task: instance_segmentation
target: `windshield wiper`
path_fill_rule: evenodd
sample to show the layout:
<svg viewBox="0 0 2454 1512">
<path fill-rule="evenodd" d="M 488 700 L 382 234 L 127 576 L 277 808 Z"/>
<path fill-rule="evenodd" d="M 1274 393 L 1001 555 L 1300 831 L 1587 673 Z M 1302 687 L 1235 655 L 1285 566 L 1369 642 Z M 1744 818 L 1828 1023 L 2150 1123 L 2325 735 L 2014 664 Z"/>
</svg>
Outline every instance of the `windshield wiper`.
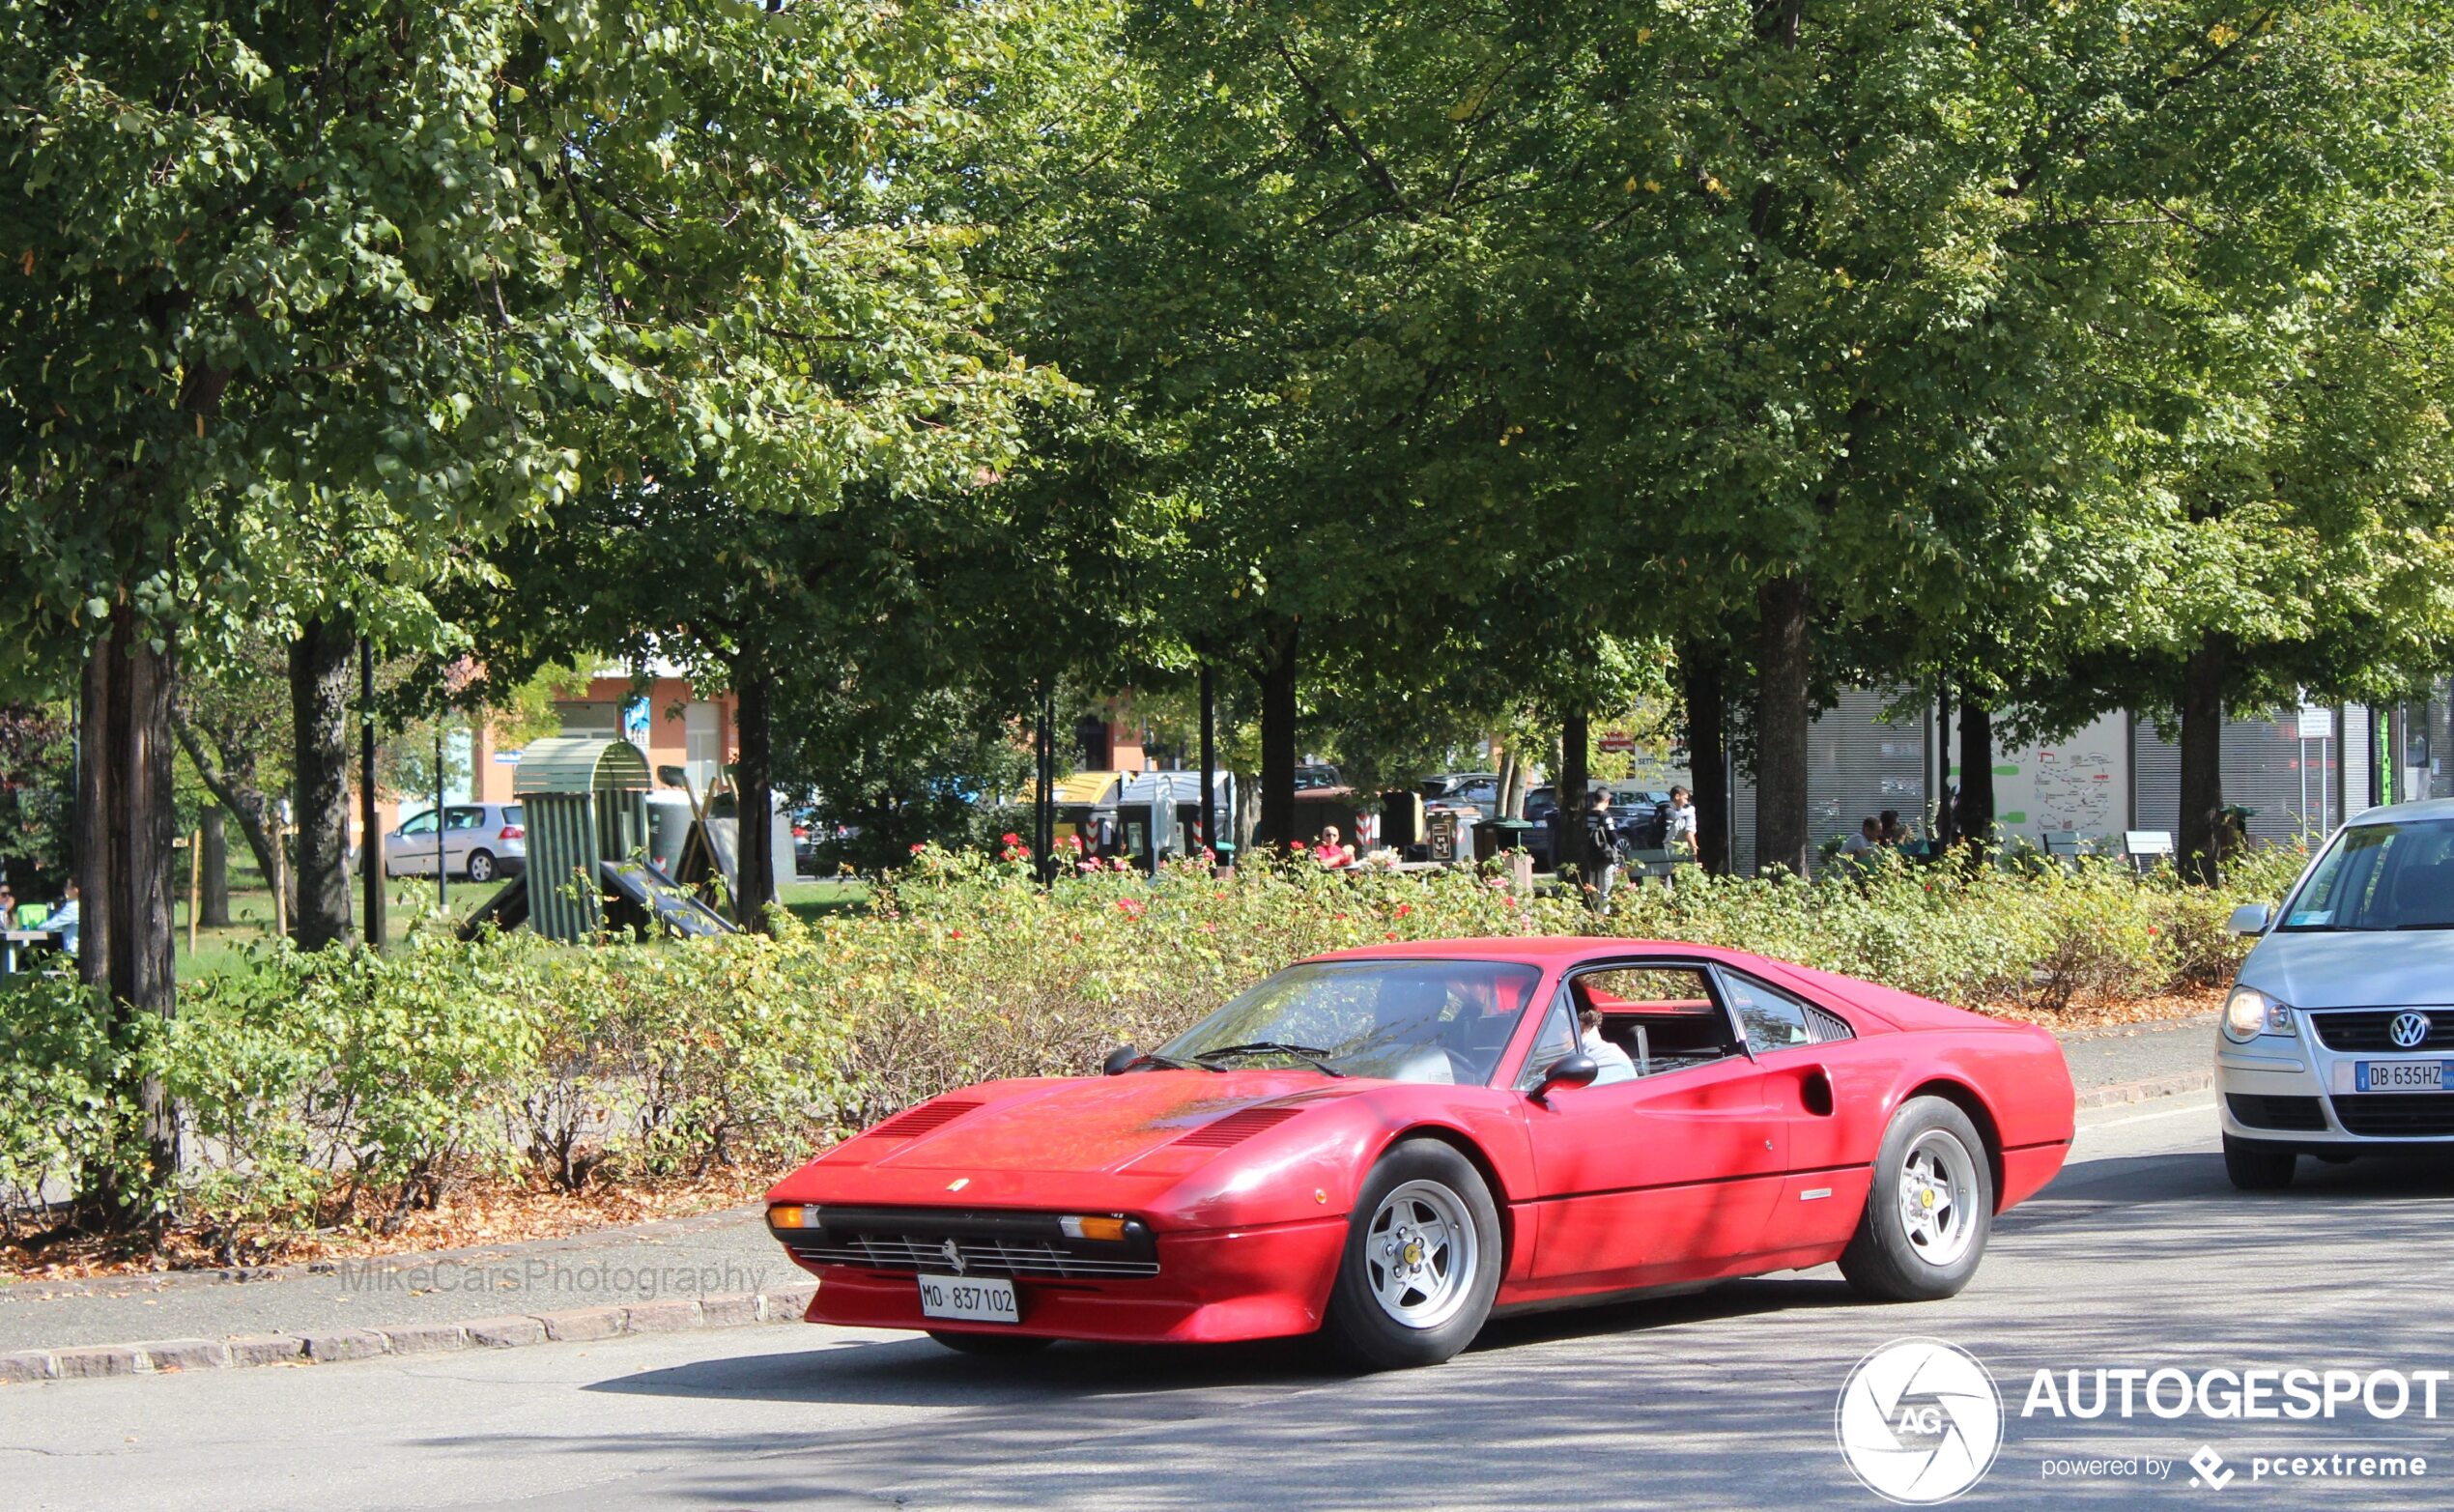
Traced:
<svg viewBox="0 0 2454 1512">
<path fill-rule="evenodd" d="M 1211 1064 L 1215 1058 L 1248 1054 L 1281 1054 L 1303 1060 L 1329 1076 L 1342 1078 L 1352 1074 L 1327 1064 L 1334 1055 L 1334 1051 L 1279 1041 L 1253 1041 L 1219 1047 L 1198 1053 L 1192 1059 L 1211 1070 L 1222 1070 L 1226 1068 Z"/>
</svg>

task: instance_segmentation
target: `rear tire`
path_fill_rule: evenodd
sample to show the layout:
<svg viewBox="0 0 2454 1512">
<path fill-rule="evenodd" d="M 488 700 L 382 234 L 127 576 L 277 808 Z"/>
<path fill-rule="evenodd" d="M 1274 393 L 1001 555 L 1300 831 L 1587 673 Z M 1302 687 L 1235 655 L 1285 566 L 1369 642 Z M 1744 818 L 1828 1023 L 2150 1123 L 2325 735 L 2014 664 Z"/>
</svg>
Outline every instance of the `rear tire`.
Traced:
<svg viewBox="0 0 2454 1512">
<path fill-rule="evenodd" d="M 467 859 L 466 868 L 467 880 L 474 884 L 482 884 L 493 880 L 496 874 L 495 860 L 491 853 L 483 849 L 471 850 Z"/>
<path fill-rule="evenodd" d="M 2241 1191 L 2268 1191 L 2285 1189 L 2294 1182 L 2297 1153 L 2289 1147 L 2278 1147 L 2241 1139 L 2225 1133 L 2222 1143 L 2225 1171 L 2233 1186 Z"/>
<path fill-rule="evenodd" d="M 931 1329 L 927 1335 L 941 1345 L 957 1353 L 980 1357 L 1019 1357 L 1037 1353 L 1054 1343 L 1052 1339 L 1036 1336 L 978 1333 Z"/>
<path fill-rule="evenodd" d="M 1370 1171 L 1355 1205 L 1323 1331 L 1346 1359 L 1365 1370 L 1408 1368 L 1443 1362 L 1473 1341 L 1490 1314 L 1504 1262 L 1497 1206 L 1479 1172 L 1458 1150 L 1437 1139 L 1418 1138 L 1395 1145 Z"/>
<path fill-rule="evenodd" d="M 1909 1099 L 1895 1117 L 1882 1141 L 1860 1227 L 1838 1264 L 1854 1290 L 1870 1298 L 1889 1301 L 1932 1300 L 1956 1295 L 1974 1275 L 1990 1232 L 1995 1194 L 1986 1146 L 1966 1113 L 1945 1098 L 1922 1097 Z"/>
</svg>

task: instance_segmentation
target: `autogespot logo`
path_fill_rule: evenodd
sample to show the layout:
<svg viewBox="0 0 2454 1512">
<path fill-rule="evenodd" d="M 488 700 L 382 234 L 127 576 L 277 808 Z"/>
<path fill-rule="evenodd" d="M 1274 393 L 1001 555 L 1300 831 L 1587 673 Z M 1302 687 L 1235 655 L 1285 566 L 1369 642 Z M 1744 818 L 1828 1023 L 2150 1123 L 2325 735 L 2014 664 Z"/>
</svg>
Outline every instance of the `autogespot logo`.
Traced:
<svg viewBox="0 0 2454 1512">
<path fill-rule="evenodd" d="M 1869 1490 L 1894 1502 L 1922 1506 L 1951 1500 L 1975 1484 L 1991 1466 L 2002 1443 L 2003 1411 L 2000 1395 L 1985 1367 L 1966 1352 L 1937 1340 L 1911 1337 L 1872 1351 L 1855 1366 L 1842 1388 L 1836 1414 L 1840 1449 L 1852 1471 Z"/>
</svg>

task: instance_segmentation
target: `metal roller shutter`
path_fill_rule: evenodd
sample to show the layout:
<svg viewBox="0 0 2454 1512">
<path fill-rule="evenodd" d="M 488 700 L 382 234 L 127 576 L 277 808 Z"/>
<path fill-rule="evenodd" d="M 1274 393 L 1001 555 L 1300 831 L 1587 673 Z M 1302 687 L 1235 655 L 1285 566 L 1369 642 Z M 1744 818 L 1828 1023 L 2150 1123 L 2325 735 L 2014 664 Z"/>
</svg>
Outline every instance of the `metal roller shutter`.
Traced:
<svg viewBox="0 0 2454 1512">
<path fill-rule="evenodd" d="M 1875 690 L 1845 689 L 1810 727 L 1808 742 L 1810 837 L 1818 849 L 1825 842 L 1854 833 L 1862 819 L 1892 808 L 1914 833 L 1925 834 L 1932 762 L 1930 758 L 1931 704 L 1919 703 L 1894 725 L 1879 722 L 1892 698 Z M 1733 788 L 1733 869 L 1750 875 L 1755 867 L 1755 786 L 1743 779 Z"/>
</svg>

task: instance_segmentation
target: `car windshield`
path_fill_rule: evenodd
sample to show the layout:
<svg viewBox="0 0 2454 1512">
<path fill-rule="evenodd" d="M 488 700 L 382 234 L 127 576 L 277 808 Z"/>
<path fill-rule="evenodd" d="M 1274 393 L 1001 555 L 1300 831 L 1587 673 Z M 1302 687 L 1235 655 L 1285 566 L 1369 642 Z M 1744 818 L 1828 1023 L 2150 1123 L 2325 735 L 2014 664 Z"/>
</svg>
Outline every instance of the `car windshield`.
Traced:
<svg viewBox="0 0 2454 1512">
<path fill-rule="evenodd" d="M 2292 900 L 2279 930 L 2295 932 L 2454 928 L 2454 817 L 2351 825 L 2341 831 Z"/>
<path fill-rule="evenodd" d="M 1541 974 L 1527 965 L 1473 960 L 1359 960 L 1301 963 L 1277 973 L 1240 995 L 1155 1053 L 1162 1060 L 1219 1068 L 1261 1063 L 1313 1064 L 1331 1073 L 1430 1083 L 1483 1084 L 1489 1081 Z"/>
</svg>

